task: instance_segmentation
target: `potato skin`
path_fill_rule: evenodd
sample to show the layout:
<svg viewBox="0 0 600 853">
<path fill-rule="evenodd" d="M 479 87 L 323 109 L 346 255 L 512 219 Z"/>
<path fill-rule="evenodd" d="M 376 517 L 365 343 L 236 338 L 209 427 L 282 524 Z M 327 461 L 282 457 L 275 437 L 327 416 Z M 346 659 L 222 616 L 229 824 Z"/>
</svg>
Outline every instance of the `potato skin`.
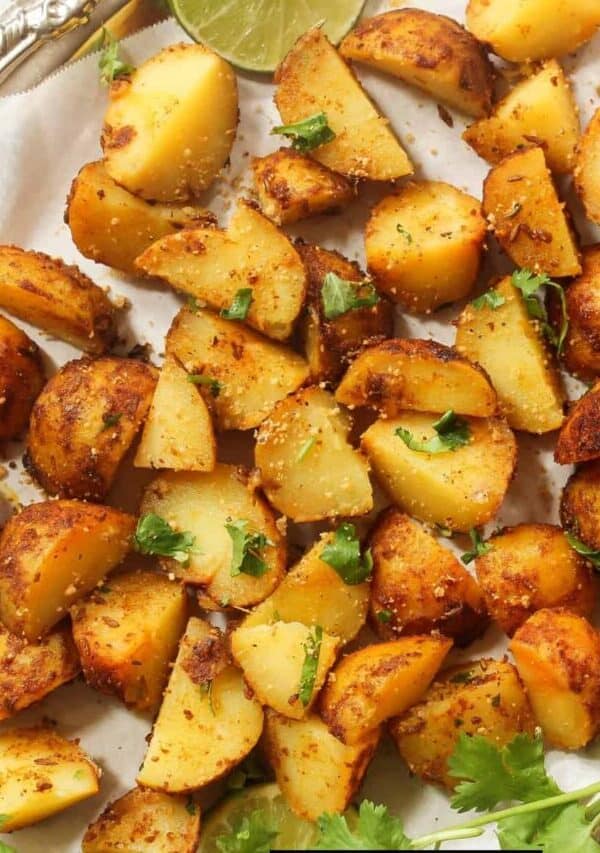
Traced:
<svg viewBox="0 0 600 853">
<path fill-rule="evenodd" d="M 572 533 L 590 547 L 595 550 L 600 550 L 600 462 L 596 461 L 578 467 L 568 480 L 562 494 L 560 510 L 561 522 L 564 528 Z"/>
<path fill-rule="evenodd" d="M 600 107 L 594 114 L 581 138 L 578 148 L 577 159 L 574 172 L 575 186 L 583 203 L 587 217 L 595 223 L 600 223 L 600 194 L 598 190 L 598 184 L 600 176 Z"/>
<path fill-rule="evenodd" d="M 0 442 L 16 439 L 21 434 L 27 425 L 33 404 L 45 381 L 42 360 L 38 346 L 19 328 L 6 318 L 0 315 Z"/>
<path fill-rule="evenodd" d="M 374 565 L 371 586 L 370 613 L 372 626 L 380 637 L 385 640 L 408 634 L 424 634 L 437 631 L 454 639 L 459 646 L 468 644 L 485 630 L 488 620 L 482 593 L 476 581 L 463 567 L 449 550 L 441 546 L 437 540 L 409 517 L 395 508 L 390 508 L 382 513 L 370 535 L 370 544 Z"/>
<path fill-rule="evenodd" d="M 26 466 L 29 472 L 49 494 L 83 499 L 102 500 L 108 492 L 121 461 L 141 426 L 149 407 L 158 373 L 154 367 L 136 360 L 111 357 L 95 359 L 84 358 L 68 362 L 49 381 L 36 401 L 31 416 L 26 459 Z M 117 422 L 110 421 L 112 415 Z"/>
<path fill-rule="evenodd" d="M 476 559 L 475 568 L 489 613 L 509 636 L 534 612 L 542 608 L 563 607 L 582 616 L 590 617 L 596 601 L 597 589 L 592 572 L 586 561 L 571 548 L 561 528 L 547 524 L 523 524 L 504 530 L 487 540 L 492 549 L 486 554 Z"/>
<path fill-rule="evenodd" d="M 565 290 L 569 325 L 565 342 L 563 358 L 566 369 L 586 381 L 600 375 L 600 243 L 582 248 L 582 274 L 574 279 Z M 556 328 L 561 322 L 560 305 L 553 299 L 550 304 L 550 315 Z"/>
<path fill-rule="evenodd" d="M 572 407 L 559 433 L 554 454 L 555 461 L 560 464 L 580 463 L 600 458 L 600 381 L 597 381 L 592 388 L 583 395 Z"/>
</svg>

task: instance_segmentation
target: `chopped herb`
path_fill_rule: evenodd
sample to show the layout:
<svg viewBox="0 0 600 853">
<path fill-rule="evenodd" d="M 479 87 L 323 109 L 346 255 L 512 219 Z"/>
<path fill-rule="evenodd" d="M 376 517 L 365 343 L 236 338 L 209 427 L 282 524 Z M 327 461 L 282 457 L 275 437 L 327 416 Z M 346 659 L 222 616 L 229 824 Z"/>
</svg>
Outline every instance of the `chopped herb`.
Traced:
<svg viewBox="0 0 600 853">
<path fill-rule="evenodd" d="M 200 374 L 187 374 L 187 380 L 191 383 L 197 385 L 205 385 L 209 386 L 212 397 L 217 398 L 221 392 L 222 385 L 219 381 L 211 377 Z"/>
<path fill-rule="evenodd" d="M 493 547 L 489 542 L 484 542 L 476 528 L 472 528 L 469 532 L 469 536 L 472 544 L 472 549 L 462 554 L 461 559 L 463 563 L 468 564 L 477 558 L 483 556 L 491 551 Z"/>
<path fill-rule="evenodd" d="M 72 777 L 76 780 L 81 780 L 79 779 L 85 778 L 85 774 L 83 770 L 84 769 L 77 769 Z"/>
<path fill-rule="evenodd" d="M 541 329 L 548 340 L 556 349 L 560 356 L 568 330 L 569 322 L 564 288 L 544 273 L 536 275 L 528 269 L 524 268 L 513 272 L 511 279 L 512 283 L 522 294 L 529 315 L 540 322 Z M 547 311 L 537 292 L 542 287 L 552 288 L 558 293 L 561 305 L 562 323 L 558 335 L 553 327 L 549 324 Z"/>
<path fill-rule="evenodd" d="M 195 538 L 189 531 L 179 532 L 175 531 L 165 519 L 153 513 L 149 513 L 139 518 L 133 541 L 135 549 L 142 554 L 154 555 L 170 557 L 183 564 L 188 562 L 190 553 L 194 550 Z"/>
<path fill-rule="evenodd" d="M 8 814 L 0 814 L 0 829 L 1 831 L 3 825 L 10 819 L 10 815 Z"/>
<path fill-rule="evenodd" d="M 1 841 L 0 842 L 0 853 L 19 853 L 17 852 L 16 848 Z"/>
<path fill-rule="evenodd" d="M 224 319 L 242 321 L 246 319 L 253 299 L 253 292 L 251 288 L 242 288 L 237 291 L 234 297 L 229 308 L 222 308 L 219 315 Z"/>
<path fill-rule="evenodd" d="M 200 685 L 200 690 L 203 696 L 207 696 L 210 710 L 212 715 L 215 716 L 215 711 L 213 703 L 213 680 L 208 680 Z"/>
<path fill-rule="evenodd" d="M 228 778 L 227 783 L 228 790 L 241 790 L 250 782 L 263 782 L 267 780 L 267 774 L 263 765 L 256 753 L 251 753 L 234 771 Z"/>
<path fill-rule="evenodd" d="M 310 452 L 314 446 L 316 442 L 316 436 L 311 436 L 302 444 L 300 448 L 296 457 L 296 462 L 301 463 Z"/>
<path fill-rule="evenodd" d="M 404 833 L 402 821 L 389 814 L 387 807 L 383 805 L 377 805 L 364 799 L 360 804 L 357 822 L 352 821 L 352 830 L 349 826 L 345 816 L 337 814 L 323 814 L 317 822 L 321 833 L 317 848 L 319 850 L 404 850 L 413 849 L 410 840 Z"/>
<path fill-rule="evenodd" d="M 348 585 L 355 585 L 363 582 L 370 577 L 373 566 L 373 562 L 370 549 L 361 554 L 360 543 L 357 536 L 355 527 L 352 523 L 344 522 L 335 531 L 333 541 L 326 545 L 321 552 L 321 559 L 333 568 Z"/>
<path fill-rule="evenodd" d="M 245 816 L 235 824 L 233 831 L 229 834 L 218 836 L 216 840 L 216 847 L 219 853 L 270 853 L 274 839 L 278 836 L 278 831 L 269 825 L 260 810 L 255 810 L 249 816 Z"/>
<path fill-rule="evenodd" d="M 389 623 L 391 620 L 393 615 L 390 610 L 385 609 L 377 612 L 377 618 L 379 622 L 385 623 Z"/>
<path fill-rule="evenodd" d="M 192 798 L 188 797 L 185 808 L 188 813 L 193 816 L 196 814 L 196 805 Z"/>
<path fill-rule="evenodd" d="M 486 292 L 472 301 L 471 304 L 475 309 L 480 310 L 484 308 L 490 308 L 491 310 L 495 310 L 505 304 L 506 300 L 504 296 L 493 289 Z"/>
<path fill-rule="evenodd" d="M 330 127 L 325 112 L 320 112 L 295 123 L 273 127 L 271 133 L 286 136 L 292 140 L 292 147 L 301 152 L 306 152 L 332 141 L 336 135 Z"/>
<path fill-rule="evenodd" d="M 102 31 L 102 48 L 98 63 L 98 67 L 100 71 L 100 79 L 103 84 L 108 86 L 117 78 L 131 74 L 135 70 L 134 66 L 123 61 L 119 56 L 119 43 L 105 27 Z"/>
<path fill-rule="evenodd" d="M 194 296 L 190 295 L 187 297 L 186 304 L 188 309 L 194 313 L 196 313 L 200 310 L 201 306 L 199 300 Z"/>
<path fill-rule="evenodd" d="M 570 546 L 580 555 L 592 564 L 595 568 L 600 569 L 600 550 L 595 550 L 584 543 L 570 532 L 565 531 L 565 536 Z"/>
<path fill-rule="evenodd" d="M 453 410 L 447 410 L 441 418 L 432 425 L 437 435 L 425 441 L 416 440 L 410 431 L 402 427 L 396 428 L 395 433 L 414 452 L 437 454 L 452 451 L 468 444 L 471 436 L 470 430 L 467 421 L 456 416 Z"/>
<path fill-rule="evenodd" d="M 497 694 L 492 697 L 491 701 L 491 705 L 494 707 L 499 707 L 501 703 L 501 694 Z"/>
<path fill-rule="evenodd" d="M 321 626 L 317 625 L 311 631 L 306 641 L 303 645 L 305 656 L 301 672 L 300 682 L 298 694 L 301 703 L 305 707 L 309 704 L 313 693 L 317 672 L 321 645 L 323 634 L 323 630 Z"/>
<path fill-rule="evenodd" d="M 399 222 L 396 226 L 397 232 L 403 236 L 408 244 L 412 244 L 413 238 L 410 232 L 402 226 Z"/>
<path fill-rule="evenodd" d="M 102 416 L 103 425 L 99 432 L 101 433 L 114 426 L 118 424 L 122 417 L 122 413 L 109 413 Z"/>
<path fill-rule="evenodd" d="M 352 310 L 367 307 L 372 307 L 379 302 L 380 298 L 374 286 L 370 281 L 356 282 L 343 279 L 333 272 L 329 272 L 324 276 L 322 285 L 321 294 L 325 317 L 329 319 L 334 319 Z"/>
<path fill-rule="evenodd" d="M 475 674 L 469 670 L 461 671 L 450 677 L 449 682 L 457 684 L 467 684 L 471 682 L 476 678 Z"/>
<path fill-rule="evenodd" d="M 268 571 L 268 566 L 259 553 L 266 547 L 275 545 L 262 533 L 247 533 L 247 527 L 249 522 L 245 519 L 226 523 L 225 527 L 232 541 L 232 557 L 230 573 L 232 577 L 244 573 L 256 577 L 260 577 Z"/>
</svg>

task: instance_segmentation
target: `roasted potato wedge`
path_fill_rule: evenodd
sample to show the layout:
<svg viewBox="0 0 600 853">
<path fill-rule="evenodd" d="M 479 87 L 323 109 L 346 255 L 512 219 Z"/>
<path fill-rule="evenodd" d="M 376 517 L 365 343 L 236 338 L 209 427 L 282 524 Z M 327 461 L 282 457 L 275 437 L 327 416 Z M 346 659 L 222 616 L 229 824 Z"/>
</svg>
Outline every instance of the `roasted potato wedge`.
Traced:
<svg viewBox="0 0 600 853">
<path fill-rule="evenodd" d="M 600 381 L 599 381 L 577 401 L 570 410 L 560 430 L 555 448 L 554 459 L 560 464 L 568 464 L 584 462 L 600 458 Z"/>
<path fill-rule="evenodd" d="M 336 400 L 347 406 L 370 406 L 390 417 L 398 416 L 405 410 L 412 410 L 443 413 L 451 408 L 457 414 L 485 417 L 495 414 L 497 407 L 496 393 L 485 371 L 452 348 L 431 340 L 404 339 L 396 338 L 372 346 L 364 350 L 350 365 L 335 393 Z"/>
<path fill-rule="evenodd" d="M 428 313 L 443 305 L 465 297 L 472 290 L 479 270 L 486 228 L 478 200 L 449 184 L 435 181 L 409 182 L 393 194 L 385 197 L 374 207 L 366 226 L 365 245 L 368 269 L 374 275 L 381 290 L 393 300 L 411 312 Z"/>
<path fill-rule="evenodd" d="M 131 275 L 139 275 L 139 270 L 134 264 L 135 259 L 156 240 L 185 228 L 196 228 L 216 224 L 216 218 L 211 212 L 201 207 L 157 203 L 151 204 L 129 192 L 114 181 L 107 172 L 101 160 L 84 165 L 71 184 L 65 215 L 65 220 L 70 229 L 73 241 L 83 256 Z"/>
<path fill-rule="evenodd" d="M 39 727 L 4 730 L 0 735 L 0 765 L 2 772 L 0 783 L 0 813 L 3 817 L 2 832 L 11 832 L 38 822 L 96 794 L 99 789 L 100 770 L 90 759 L 76 742 L 67 740 L 52 729 Z"/>
<path fill-rule="evenodd" d="M 58 338 L 94 355 L 100 355 L 109 349 L 116 337 L 115 322 L 116 310 L 104 291 L 96 285 L 76 267 L 40 252 L 28 251 L 15 246 L 5 245 L 0 247 L 0 308 Z"/>
<path fill-rule="evenodd" d="M 276 778 L 288 804 L 297 815 L 314 822 L 324 813 L 340 813 L 345 810 L 358 789 L 379 741 L 379 730 L 372 731 L 360 742 L 353 745 L 345 745 L 330 732 L 326 724 L 314 713 L 301 720 L 293 720 L 282 716 L 271 710 L 267 710 L 264 740 L 264 745 L 268 759 L 275 772 Z"/>
<path fill-rule="evenodd" d="M 317 386 L 311 386 L 277 404 L 267 420 L 263 421 L 258 430 L 255 451 L 255 462 L 261 473 L 261 483 L 269 500 L 275 508 L 296 522 L 313 521 L 340 516 L 355 516 L 365 514 L 374 506 L 366 459 L 347 442 L 351 419 L 338 407 L 333 395 Z"/>
<path fill-rule="evenodd" d="M 535 612 L 544 608 L 560 607 L 590 618 L 595 605 L 597 592 L 590 567 L 570 546 L 561 528 L 550 524 L 521 524 L 492 536 L 487 542 L 491 550 L 477 558 L 475 568 L 488 611 L 492 617 L 509 636 Z"/>
<path fill-rule="evenodd" d="M 582 137 L 578 148 L 576 165 L 574 173 L 575 185 L 583 203 L 587 217 L 596 223 L 600 223 L 600 194 L 598 190 L 598 184 L 600 180 L 600 108 L 595 112 Z"/>
<path fill-rule="evenodd" d="M 563 407 L 565 396 L 560 377 L 536 325 L 531 319 L 520 292 L 513 286 L 510 277 L 504 277 L 493 290 L 499 304 L 492 308 L 490 304 L 478 305 L 468 304 L 458 318 L 455 347 L 460 353 L 480 365 L 490 377 L 498 396 L 500 408 L 512 428 L 538 434 L 558 429 L 564 420 Z"/>
<path fill-rule="evenodd" d="M 138 853 L 196 853 L 200 829 L 200 810 L 192 800 L 155 791 L 135 788 L 108 805 L 101 814 L 88 828 L 82 841 L 82 853 L 122 853 L 129 850 Z"/>
<path fill-rule="evenodd" d="M 165 472 L 154 480 L 145 491 L 140 510 L 142 515 L 153 513 L 167 520 L 175 529 L 192 533 L 195 541 L 187 563 L 183 564 L 170 557 L 160 558 L 163 569 L 190 584 L 201 587 L 204 593 L 217 606 L 221 603 L 239 607 L 247 607 L 263 600 L 273 591 L 283 577 L 286 560 L 286 551 L 284 541 L 275 523 L 274 513 L 258 491 L 256 481 L 246 470 L 232 465 L 218 464 L 212 472 Z M 269 542 L 259 554 L 268 569 L 261 575 L 255 576 L 242 572 L 232 577 L 233 541 L 226 524 L 247 521 L 247 532 L 264 534 Z"/>
<path fill-rule="evenodd" d="M 198 389 L 198 384 L 206 384 L 213 396 L 220 391 L 219 383 L 209 377 L 198 375 L 189 375 L 173 357 L 167 356 L 162 366 L 134 461 L 135 467 L 193 471 L 212 471 L 216 463 L 216 445 L 211 415 L 206 402 Z"/>
<path fill-rule="evenodd" d="M 406 153 L 390 128 L 388 120 L 379 113 L 351 70 L 319 27 L 305 33 L 295 44 L 281 63 L 275 74 L 276 89 L 275 102 L 284 124 L 295 123 L 321 112 L 325 113 L 328 125 L 335 135 L 333 140 L 312 150 L 311 155 L 325 166 L 346 176 L 384 181 L 399 178 L 412 173 L 413 167 Z"/>
<path fill-rule="evenodd" d="M 135 523 L 134 518 L 113 508 L 71 500 L 55 500 L 31 504 L 9 519 L 0 534 L 0 619 L 11 632 L 34 642 L 61 620 L 72 604 L 96 586 L 106 574 L 119 564 L 129 550 Z"/>
<path fill-rule="evenodd" d="M 45 377 L 40 351 L 36 344 L 19 328 L 6 318 L 0 315 L 0 442 L 18 438 L 27 426 L 34 401 L 44 385 Z"/>
<path fill-rule="evenodd" d="M 575 153 L 580 134 L 579 114 L 570 83 L 561 66 L 556 60 L 551 60 L 516 84 L 495 107 L 490 117 L 480 119 L 465 130 L 462 137 L 479 155 L 491 163 L 496 163 L 520 148 L 534 144 L 542 145 L 548 167 L 555 173 L 567 173 L 572 171 L 575 164 Z"/>
<path fill-rule="evenodd" d="M 470 115 L 478 117 L 489 114 L 492 100 L 494 75 L 493 67 L 483 46 L 457 22 L 448 17 L 420 9 L 402 8 L 361 20 L 340 44 L 340 53 L 344 58 L 358 61 L 395 76 L 423 90 L 435 99 Z"/>
<path fill-rule="evenodd" d="M 153 709 L 158 706 L 169 675 L 169 667 L 176 656 L 179 641 L 185 629 L 187 601 L 184 587 L 155 572 L 135 570 L 111 577 L 109 581 L 71 609 L 73 624 L 73 635 L 81 661 L 86 682 L 102 692 L 116 695 L 128 706 L 140 710 Z"/>
<path fill-rule="evenodd" d="M 120 464 L 141 426 L 150 406 L 157 376 L 157 369 L 140 361 L 113 357 L 94 359 L 84 358 L 68 362 L 50 379 L 39 396 L 32 410 L 25 463 L 29 472 L 49 494 L 63 497 L 102 500 L 109 491 Z"/>
<path fill-rule="evenodd" d="M 544 152 L 540 146 L 533 146 L 507 156 L 491 169 L 484 183 L 483 194 L 483 211 L 498 242 L 513 262 L 518 266 L 557 277 L 578 275 L 581 271 L 579 251 L 564 205 L 560 200 L 545 161 Z"/>
<path fill-rule="evenodd" d="M 418 440 L 428 440 L 436 435 L 432 425 L 438 418 L 435 414 L 408 412 L 396 419 L 382 419 L 375 422 L 362 436 L 362 446 L 380 483 L 398 506 L 423 521 L 448 527 L 454 530 L 466 532 L 491 520 L 499 509 L 511 480 L 516 463 L 517 449 L 515 437 L 503 418 L 467 419 L 471 439 L 469 443 L 452 451 L 435 454 L 418 452 L 409 448 L 396 432 L 400 428 L 407 430 Z"/>
<path fill-rule="evenodd" d="M 200 619 L 190 618 L 151 737 L 146 755 L 137 777 L 139 785 L 168 793 L 180 793 L 197 789 L 223 776 L 246 756 L 258 741 L 263 727 L 263 712 L 260 703 L 249 694 L 240 671 L 231 664 L 225 640 L 219 631 Z"/>
<path fill-rule="evenodd" d="M 536 718 L 549 744 L 561 749 L 578 749 L 586 745 L 597 733 L 600 723 L 600 636 L 586 619 L 563 608 L 538 610 L 518 629 L 510 643 L 510 650 L 514 656 L 519 674 L 525 686 Z"/>
<path fill-rule="evenodd" d="M 240 291 L 251 290 L 251 301 L 245 315 L 237 317 L 272 339 L 284 340 L 290 336 L 304 301 L 306 286 L 306 276 L 301 259 L 286 235 L 246 201 L 239 201 L 227 231 L 214 228 L 184 230 L 157 241 L 136 260 L 137 266 L 147 274 L 162 278 L 175 288 L 196 297 L 222 313 L 230 308 Z"/>
<path fill-rule="evenodd" d="M 453 639 L 460 645 L 466 645 L 485 630 L 488 620 L 482 593 L 476 581 L 463 567 L 451 552 L 440 545 L 437 539 L 406 515 L 393 507 L 382 514 L 371 534 L 370 544 L 373 561 L 370 607 L 371 622 L 377 633 L 384 640 L 394 639 L 403 634 L 422 634 L 438 632 Z"/>
<path fill-rule="evenodd" d="M 129 191 L 146 199 L 166 202 L 188 200 L 209 186 L 227 161 L 234 140 L 238 117 L 238 100 L 235 74 L 229 64 L 203 45 L 179 43 L 165 48 L 138 67 L 129 78 L 118 80 L 111 86 L 101 142 L 107 171 L 114 180 Z"/>
<path fill-rule="evenodd" d="M 600 462 L 596 461 L 578 467 L 568 480 L 562 494 L 560 511 L 561 521 L 565 529 L 571 532 L 593 550 L 600 550 Z"/>
<path fill-rule="evenodd" d="M 401 755 L 413 773 L 428 782 L 440 783 L 452 790 L 458 781 L 448 771 L 448 761 L 462 732 L 468 735 L 483 735 L 498 747 L 506 746 L 519 732 L 534 733 L 535 723 L 527 697 L 514 666 L 507 661 L 483 658 L 450 668 L 437 677 L 422 700 L 403 715 L 390 723 L 389 729 Z"/>
<path fill-rule="evenodd" d="M 566 301 L 569 323 L 563 351 L 564 364 L 568 370 L 583 379 L 589 380 L 600 374 L 600 324 L 597 320 L 600 316 L 600 244 L 583 247 L 582 253 L 582 272 L 565 290 Z M 556 314 L 558 325 L 562 320 L 561 307 L 553 302 L 550 306 L 551 314 Z"/>
</svg>

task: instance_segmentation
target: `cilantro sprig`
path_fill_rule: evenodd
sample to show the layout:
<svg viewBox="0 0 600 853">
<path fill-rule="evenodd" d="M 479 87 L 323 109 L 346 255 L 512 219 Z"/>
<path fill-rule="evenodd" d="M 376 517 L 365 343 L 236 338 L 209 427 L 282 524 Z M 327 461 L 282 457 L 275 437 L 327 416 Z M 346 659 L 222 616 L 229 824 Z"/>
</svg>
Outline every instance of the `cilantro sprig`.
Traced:
<svg viewBox="0 0 600 853">
<path fill-rule="evenodd" d="M 493 289 L 490 289 L 469 303 L 477 310 L 481 310 L 485 308 L 489 308 L 492 310 L 496 310 L 500 307 L 505 304 L 506 300 L 504 296 Z"/>
<path fill-rule="evenodd" d="M 134 66 L 122 60 L 119 55 L 119 43 L 106 28 L 102 28 L 102 47 L 98 63 L 101 83 L 108 86 L 117 78 L 131 74 L 135 70 Z"/>
<path fill-rule="evenodd" d="M 305 655 L 301 672 L 298 696 L 303 706 L 306 707 L 311 701 L 317 675 L 320 652 L 323 635 L 323 629 L 320 625 L 316 625 L 311 631 L 306 641 L 303 645 Z"/>
<path fill-rule="evenodd" d="M 123 415 L 122 413 L 106 413 L 102 415 L 102 426 L 99 433 L 101 433 L 117 425 L 120 421 Z"/>
<path fill-rule="evenodd" d="M 253 292 L 251 288 L 240 288 L 236 293 L 229 307 L 221 309 L 220 316 L 224 319 L 238 321 L 242 321 L 246 319 L 253 299 Z"/>
<path fill-rule="evenodd" d="M 195 385 L 204 385 L 208 386 L 212 397 L 216 399 L 219 395 L 222 388 L 222 383 L 212 377 L 201 374 L 187 374 L 187 381 Z"/>
<path fill-rule="evenodd" d="M 334 319 L 347 313 L 348 311 L 366 307 L 372 307 L 378 303 L 380 298 L 373 284 L 369 281 L 357 282 L 344 279 L 332 272 L 328 272 L 324 277 L 321 292 L 321 298 L 326 319 Z"/>
<path fill-rule="evenodd" d="M 363 582 L 370 577 L 373 566 L 373 561 L 370 549 L 361 554 L 360 542 L 357 535 L 355 525 L 345 522 L 340 525 L 335 532 L 333 540 L 324 547 L 321 553 L 321 559 L 333 568 L 347 585 L 355 585 Z"/>
<path fill-rule="evenodd" d="M 335 814 L 325 814 L 320 817 L 318 823 L 321 834 L 317 850 L 411 850 L 411 841 L 405 834 L 401 820 L 389 814 L 387 807 L 383 805 L 377 805 L 365 799 L 360 803 L 357 826 L 351 830 L 344 815 Z"/>
<path fill-rule="evenodd" d="M 183 564 L 188 562 L 190 553 L 194 550 L 195 538 L 189 531 L 177 532 L 166 520 L 154 513 L 149 513 L 142 516 L 138 521 L 133 540 L 135 549 L 142 554 L 163 556 L 170 557 Z"/>
<path fill-rule="evenodd" d="M 469 532 L 469 537 L 472 544 L 472 549 L 462 554 L 461 559 L 464 564 L 468 564 L 477 558 L 485 555 L 491 551 L 493 547 L 490 542 L 485 542 L 476 528 L 472 528 Z"/>
<path fill-rule="evenodd" d="M 291 139 L 292 147 L 301 152 L 307 152 L 333 140 L 336 135 L 329 126 L 327 116 L 324 112 L 319 112 L 295 123 L 273 127 L 271 134 L 279 134 Z"/>
<path fill-rule="evenodd" d="M 571 548 L 593 565 L 595 569 L 600 569 L 600 550 L 596 550 L 588 546 L 572 533 L 568 531 L 565 531 L 565 536 Z"/>
<path fill-rule="evenodd" d="M 243 573 L 256 577 L 260 577 L 268 571 L 268 566 L 261 554 L 265 547 L 275 545 L 264 533 L 249 533 L 247 529 L 249 522 L 245 520 L 226 522 L 225 527 L 232 541 L 232 555 L 230 572 L 233 577 Z"/>
<path fill-rule="evenodd" d="M 270 853 L 272 847 L 271 843 L 278 836 L 278 830 L 268 824 L 260 810 L 255 810 L 248 816 L 243 817 L 235 826 L 231 834 L 218 836 L 216 840 L 216 846 L 220 853 Z"/>
<path fill-rule="evenodd" d="M 467 421 L 455 415 L 454 410 L 448 410 L 432 426 L 437 434 L 429 439 L 424 441 L 417 440 L 408 429 L 400 427 L 395 430 L 395 434 L 412 450 L 416 452 L 437 454 L 456 450 L 469 443 L 471 435 Z"/>
<path fill-rule="evenodd" d="M 565 293 L 563 287 L 558 283 L 554 281 L 545 273 L 535 274 L 528 269 L 524 268 L 512 272 L 511 283 L 521 292 L 527 309 L 530 316 L 539 321 L 543 333 L 551 344 L 556 348 L 558 354 L 561 355 L 569 324 Z M 542 287 L 554 289 L 558 294 L 560 299 L 562 319 L 560 330 L 558 334 L 548 321 L 547 310 L 538 293 Z"/>
</svg>

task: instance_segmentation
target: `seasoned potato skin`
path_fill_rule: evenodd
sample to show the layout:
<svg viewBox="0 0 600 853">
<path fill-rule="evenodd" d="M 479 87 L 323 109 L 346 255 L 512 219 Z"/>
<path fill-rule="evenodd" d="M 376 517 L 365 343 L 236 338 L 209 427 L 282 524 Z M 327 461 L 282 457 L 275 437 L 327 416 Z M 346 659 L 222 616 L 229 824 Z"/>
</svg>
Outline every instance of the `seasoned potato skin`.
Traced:
<svg viewBox="0 0 600 853">
<path fill-rule="evenodd" d="M 141 426 L 150 405 L 158 374 L 154 367 L 136 360 L 111 357 L 95 359 L 84 358 L 68 362 L 48 382 L 36 401 L 31 416 L 26 459 L 27 470 L 50 495 L 101 501 L 108 493 L 121 461 Z M 115 424 L 106 421 L 111 415 L 117 418 Z"/>
<path fill-rule="evenodd" d="M 575 186 L 583 203 L 587 217 L 595 223 L 600 223 L 600 194 L 598 190 L 598 183 L 600 175 L 600 107 L 594 114 L 581 138 L 578 148 L 577 159 L 574 172 Z"/>
<path fill-rule="evenodd" d="M 43 365 L 39 348 L 23 331 L 6 318 L 0 315 L 0 442 L 15 439 L 21 434 L 27 425 L 33 404 L 45 381 Z"/>
<path fill-rule="evenodd" d="M 597 381 L 592 388 L 583 395 L 572 407 L 559 433 L 554 454 L 555 461 L 561 464 L 579 463 L 592 460 L 600 457 L 600 381 Z"/>
<path fill-rule="evenodd" d="M 595 550 L 600 550 L 600 462 L 595 461 L 590 463 L 579 466 L 569 479 L 566 484 L 562 494 L 560 510 L 561 522 L 564 528 L 570 531 L 587 545 Z"/>
<path fill-rule="evenodd" d="M 437 631 L 452 638 L 459 645 L 467 645 L 485 630 L 488 620 L 482 593 L 476 581 L 463 567 L 449 550 L 441 546 L 437 540 L 409 517 L 395 508 L 388 508 L 379 518 L 370 536 L 370 544 L 374 565 L 371 586 L 370 613 L 372 626 L 382 639 L 387 640 L 406 634 L 424 634 Z"/>
<path fill-rule="evenodd" d="M 583 380 L 589 380 L 600 375 L 600 243 L 582 248 L 582 273 L 569 284 L 565 291 L 569 322 L 563 356 L 564 364 L 568 370 Z M 552 299 L 549 308 L 551 318 L 557 328 L 561 322 L 561 308 L 557 301 Z"/>
</svg>

